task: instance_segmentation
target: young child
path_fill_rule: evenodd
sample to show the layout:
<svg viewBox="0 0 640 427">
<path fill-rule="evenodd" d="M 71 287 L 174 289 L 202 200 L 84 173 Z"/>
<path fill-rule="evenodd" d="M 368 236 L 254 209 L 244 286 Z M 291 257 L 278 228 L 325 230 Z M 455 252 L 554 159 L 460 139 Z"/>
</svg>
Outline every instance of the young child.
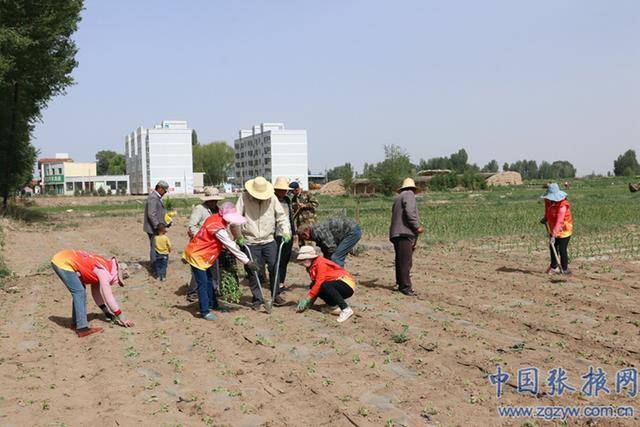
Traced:
<svg viewBox="0 0 640 427">
<path fill-rule="evenodd" d="M 353 315 L 353 311 L 344 300 L 353 295 L 356 284 L 354 280 L 349 273 L 337 264 L 317 254 L 315 250 L 312 246 L 304 246 L 300 248 L 297 260 L 302 262 L 310 276 L 312 280 L 307 298 L 302 299 L 298 304 L 297 311 L 301 312 L 305 310 L 314 303 L 316 298 L 319 297 L 329 305 L 331 314 L 339 316 L 337 322 L 342 323 L 348 319 Z"/>
<path fill-rule="evenodd" d="M 169 255 L 171 248 L 171 243 L 166 233 L 167 233 L 166 226 L 160 222 L 156 230 L 155 244 L 156 256 L 156 260 L 154 264 L 154 270 L 157 278 L 161 281 L 165 281 Z"/>
<path fill-rule="evenodd" d="M 550 242 L 551 262 L 546 271 L 547 274 L 554 274 L 560 272 L 559 267 L 566 274 L 570 274 L 568 267 L 568 247 L 570 238 L 573 232 L 573 221 L 571 211 L 571 206 L 567 200 L 567 193 L 561 191 L 557 183 L 552 183 L 547 186 L 547 191 L 541 196 L 544 200 L 545 206 L 545 216 L 541 222 L 546 223 L 550 236 Z M 560 258 L 560 264 L 559 266 L 553 248 Z"/>
</svg>

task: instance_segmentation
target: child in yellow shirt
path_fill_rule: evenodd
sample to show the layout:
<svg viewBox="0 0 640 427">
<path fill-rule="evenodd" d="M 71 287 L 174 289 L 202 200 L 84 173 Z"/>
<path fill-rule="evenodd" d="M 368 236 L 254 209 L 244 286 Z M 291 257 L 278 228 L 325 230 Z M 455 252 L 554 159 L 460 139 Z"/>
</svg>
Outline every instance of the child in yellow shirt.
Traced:
<svg viewBox="0 0 640 427">
<path fill-rule="evenodd" d="M 157 278 L 161 281 L 165 281 L 169 255 L 171 248 L 171 243 L 169 238 L 166 233 L 167 233 L 165 225 L 161 223 L 157 226 L 155 241 L 156 260 L 154 263 L 154 270 Z"/>
</svg>

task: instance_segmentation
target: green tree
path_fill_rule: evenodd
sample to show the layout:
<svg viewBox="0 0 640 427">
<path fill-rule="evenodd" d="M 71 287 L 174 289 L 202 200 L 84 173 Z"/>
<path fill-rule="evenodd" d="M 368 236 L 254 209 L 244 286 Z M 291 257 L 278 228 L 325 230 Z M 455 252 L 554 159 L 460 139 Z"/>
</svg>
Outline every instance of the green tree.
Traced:
<svg viewBox="0 0 640 427">
<path fill-rule="evenodd" d="M 481 171 L 484 172 L 497 173 L 499 170 L 499 166 L 496 160 L 492 160 L 484 166 Z"/>
<path fill-rule="evenodd" d="M 126 172 L 126 157 L 122 154 L 116 154 L 111 160 L 108 167 L 107 171 L 107 175 L 124 175 Z"/>
<path fill-rule="evenodd" d="M 576 168 L 568 161 L 556 161 L 551 164 L 553 178 L 574 178 L 576 174 Z"/>
<path fill-rule="evenodd" d="M 333 168 L 327 172 L 327 180 L 331 181 L 332 180 L 342 179 L 344 187 L 347 191 L 351 189 L 353 182 L 354 175 L 354 171 L 351 163 L 345 163 L 345 165 L 337 166 Z"/>
<path fill-rule="evenodd" d="M 506 162 L 505 162 L 502 167 L 502 171 L 505 172 L 509 171 L 509 164 Z"/>
<path fill-rule="evenodd" d="M 207 144 L 193 146 L 193 167 L 194 171 L 198 171 L 205 172 L 205 182 L 209 185 L 217 185 L 226 181 L 229 172 L 233 164 L 235 153 L 233 148 L 228 145 L 225 141 L 218 141 Z"/>
<path fill-rule="evenodd" d="M 191 138 L 192 146 L 194 146 L 199 144 L 197 133 L 195 129 L 192 130 Z"/>
<path fill-rule="evenodd" d="M 108 150 L 102 150 L 97 152 L 95 156 L 96 162 L 97 175 L 106 175 L 112 160 L 118 154 L 114 151 Z"/>
<path fill-rule="evenodd" d="M 384 145 L 385 156 L 385 160 L 374 165 L 369 165 L 366 177 L 369 178 L 377 190 L 384 194 L 392 194 L 398 187 L 401 183 L 402 179 L 413 174 L 413 167 L 411 163 L 410 158 L 406 151 L 397 145 Z"/>
<path fill-rule="evenodd" d="M 29 143 L 34 124 L 41 116 L 41 112 L 52 97 L 64 93 L 65 89 L 73 83 L 71 73 L 77 64 L 75 58 L 77 47 L 71 37 L 76 30 L 83 4 L 82 0 L 1 0 L 0 5 L 0 194 L 5 209 L 9 198 L 17 188 L 24 184 L 33 167 L 36 151 Z"/>
<path fill-rule="evenodd" d="M 614 174 L 617 176 L 634 176 L 640 174 L 640 165 L 637 160 L 635 151 L 630 149 L 623 154 L 618 157 L 614 162 Z"/>
</svg>

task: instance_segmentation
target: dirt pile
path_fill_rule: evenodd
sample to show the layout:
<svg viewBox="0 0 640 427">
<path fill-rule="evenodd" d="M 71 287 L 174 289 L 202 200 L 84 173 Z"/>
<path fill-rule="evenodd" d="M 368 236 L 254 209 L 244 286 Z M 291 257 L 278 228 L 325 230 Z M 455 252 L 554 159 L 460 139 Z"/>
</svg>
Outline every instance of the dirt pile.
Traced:
<svg viewBox="0 0 640 427">
<path fill-rule="evenodd" d="M 329 182 L 321 187 L 319 191 L 321 195 L 327 195 L 334 196 L 345 195 L 346 191 L 344 187 L 342 178 L 337 180 L 334 180 Z"/>
<path fill-rule="evenodd" d="M 508 171 L 499 173 L 498 173 L 490 177 L 486 180 L 487 185 L 492 186 L 520 185 L 523 183 L 522 177 L 520 173 L 512 171 Z"/>
</svg>

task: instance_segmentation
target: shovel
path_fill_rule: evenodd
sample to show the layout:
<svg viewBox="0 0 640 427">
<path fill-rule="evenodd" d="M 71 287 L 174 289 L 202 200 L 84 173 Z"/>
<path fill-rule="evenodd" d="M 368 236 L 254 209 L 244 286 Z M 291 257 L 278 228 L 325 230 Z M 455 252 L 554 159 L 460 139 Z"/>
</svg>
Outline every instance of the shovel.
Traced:
<svg viewBox="0 0 640 427">
<path fill-rule="evenodd" d="M 549 243 L 549 247 L 550 246 L 555 259 L 561 274 L 565 274 L 561 264 L 560 258 L 553 242 L 550 239 Z M 552 234 L 549 225 L 545 221 L 544 225 L 546 226 L 547 231 L 550 237 Z"/>
<path fill-rule="evenodd" d="M 271 299 L 268 304 L 269 305 L 265 304 L 268 313 L 270 314 L 273 306 L 273 304 L 279 284 L 279 267 L 280 267 L 282 251 L 285 243 L 286 242 L 282 241 L 281 242 L 278 249 L 277 259 L 275 267 L 274 282 L 272 285 L 271 294 Z"/>
<path fill-rule="evenodd" d="M 260 279 L 258 272 L 256 272 L 258 271 L 254 272 L 255 278 L 259 288 L 260 292 L 260 294 L 264 297 Z M 245 245 L 243 247 L 248 256 L 249 260 L 252 262 L 254 262 L 252 255 L 248 247 Z M 270 304 L 264 303 L 266 311 L 269 313 L 271 312 Z"/>
</svg>

